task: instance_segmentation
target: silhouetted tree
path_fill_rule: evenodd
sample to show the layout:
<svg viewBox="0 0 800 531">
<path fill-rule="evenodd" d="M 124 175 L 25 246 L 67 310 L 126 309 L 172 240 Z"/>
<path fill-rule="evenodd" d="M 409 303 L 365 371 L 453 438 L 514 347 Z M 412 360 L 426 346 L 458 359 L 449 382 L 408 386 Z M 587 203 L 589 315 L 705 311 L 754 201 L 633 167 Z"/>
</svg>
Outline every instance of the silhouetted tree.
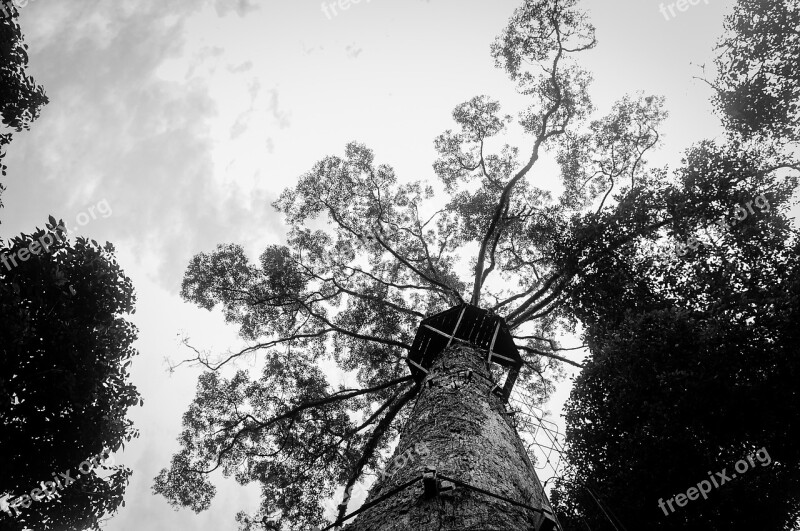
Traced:
<svg viewBox="0 0 800 531">
<path fill-rule="evenodd" d="M 0 530 L 100 529 L 99 520 L 119 507 L 132 470 L 120 465 L 109 465 L 85 475 L 75 472 L 83 461 L 106 450 L 116 451 L 138 433 L 125 415 L 130 407 L 143 402 L 129 379 L 128 368 L 136 352 L 131 346 L 136 338 L 136 328 L 123 317 L 133 312 L 135 299 L 132 284 L 116 263 L 112 244 L 101 246 L 82 237 L 70 245 L 62 227 L 51 217 L 46 230 L 37 229 L 33 234 L 16 236 L 0 253 L 0 366 L 0 396 L 4 397 L 0 412 L 0 450 L 3 454 L 0 493 L 6 513 L 0 513 Z M 75 484 L 64 485 L 55 499 L 31 502 L 17 508 L 20 513 L 8 507 L 12 499 L 27 494 L 71 468 Z"/>
<path fill-rule="evenodd" d="M 567 461 L 572 465 L 563 488 L 566 494 L 553 498 L 560 508 L 571 514 L 574 524 L 566 529 L 585 529 L 584 520 L 593 528 L 612 529 L 595 498 L 599 497 L 628 529 L 790 529 L 798 510 L 798 464 L 796 420 L 800 399 L 794 382 L 799 370 L 797 321 L 800 316 L 800 272 L 796 264 L 800 243 L 786 216 L 797 178 L 779 179 L 765 169 L 760 158 L 742 156 L 740 151 L 704 144 L 693 151 L 680 175 L 688 192 L 680 199 L 687 213 L 677 225 L 684 241 L 696 236 L 704 245 L 667 264 L 624 251 L 602 262 L 576 286 L 571 304 L 585 325 L 592 354 L 577 379 L 566 409 L 567 433 Z M 734 463 L 765 446 L 775 463 L 712 493 L 709 498 L 665 515 L 657 504 L 697 484 L 712 470 L 731 469 Z M 738 224 L 743 207 L 759 195 L 762 207 Z M 710 220 L 716 219 L 733 226 L 724 232 Z M 714 189 L 716 199 L 696 192 Z"/>
<path fill-rule="evenodd" d="M 0 114 L 6 130 L 0 133 L 0 171 L 4 177 L 7 169 L 2 160 L 6 153 L 6 145 L 10 143 L 13 134 L 9 130 L 18 132 L 29 129 L 31 123 L 39 116 L 41 109 L 48 101 L 43 88 L 35 82 L 33 78 L 25 73 L 28 61 L 27 46 L 24 42 L 20 27 L 17 21 L 18 13 L 14 4 L 1 1 L 4 11 L 0 11 Z M 5 188 L 0 182 L 0 196 Z M 2 201 L 0 197 L 0 207 L 2 207 Z"/>
<path fill-rule="evenodd" d="M 577 380 L 566 408 L 568 473 L 553 498 L 567 530 L 612 529 L 611 519 L 630 529 L 677 530 L 796 530 L 800 513 L 800 456 L 796 442 L 800 396 L 797 391 L 800 273 L 796 264 L 800 243 L 789 212 L 800 166 L 795 153 L 800 86 L 796 68 L 800 14 L 794 2 L 762 2 L 740 0 L 726 22 L 727 32 L 720 44 L 716 101 L 729 135 L 723 143 L 704 141 L 689 150 L 672 197 L 673 228 L 684 256 L 663 264 L 629 251 L 608 258 L 599 270 L 582 277 L 569 301 L 586 328 L 592 354 Z M 708 478 L 709 471 L 733 471 L 734 463 L 763 448 L 770 455 L 769 469 L 762 465 L 688 505 L 671 499 Z"/>
<path fill-rule="evenodd" d="M 726 33 L 718 45 L 720 52 L 716 58 L 717 76 L 712 85 L 718 93 L 715 102 L 729 130 L 748 137 L 755 135 L 767 138 L 793 142 L 800 142 L 800 72 L 797 67 L 800 48 L 798 33 L 800 26 L 800 11 L 795 0 L 739 0 L 725 22 Z"/>
</svg>

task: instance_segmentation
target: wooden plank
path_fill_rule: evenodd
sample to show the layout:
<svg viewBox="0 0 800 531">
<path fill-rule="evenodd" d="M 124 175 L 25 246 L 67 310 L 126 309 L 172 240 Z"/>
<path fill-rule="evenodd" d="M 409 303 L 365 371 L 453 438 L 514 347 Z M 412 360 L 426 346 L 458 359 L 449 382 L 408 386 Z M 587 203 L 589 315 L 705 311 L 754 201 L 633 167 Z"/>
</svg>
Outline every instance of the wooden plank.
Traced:
<svg viewBox="0 0 800 531">
<path fill-rule="evenodd" d="M 463 306 L 460 313 L 452 335 L 445 348 L 449 347 L 453 339 L 456 335 L 457 333 L 463 317 L 466 310 L 466 306 L 467 305 Z"/>
</svg>

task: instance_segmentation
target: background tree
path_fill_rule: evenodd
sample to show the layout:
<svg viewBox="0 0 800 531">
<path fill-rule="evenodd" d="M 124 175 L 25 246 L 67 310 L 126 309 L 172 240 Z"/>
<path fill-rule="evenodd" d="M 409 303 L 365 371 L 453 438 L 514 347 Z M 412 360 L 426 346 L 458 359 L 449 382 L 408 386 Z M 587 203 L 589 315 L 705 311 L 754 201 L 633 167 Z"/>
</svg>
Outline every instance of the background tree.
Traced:
<svg viewBox="0 0 800 531">
<path fill-rule="evenodd" d="M 717 187 L 723 196 L 698 210 L 737 223 L 725 205 L 741 205 L 762 192 L 769 198 L 770 211 L 757 212 L 722 234 L 711 222 L 693 214 L 682 220 L 684 239 L 696 235 L 707 243 L 685 258 L 666 263 L 637 256 L 635 252 L 622 253 L 600 264 L 577 285 L 572 303 L 586 327 L 592 354 L 577 380 L 566 409 L 568 461 L 572 466 L 563 494 L 553 499 L 577 520 L 573 529 L 584 529 L 583 519 L 593 528 L 612 529 L 593 496 L 599 496 L 628 528 L 667 529 L 744 529 L 748 526 L 778 530 L 797 516 L 798 458 L 792 420 L 799 404 L 793 377 L 797 375 L 798 270 L 795 264 L 799 243 L 787 217 L 788 201 L 797 179 L 770 179 L 758 158 L 744 160 L 735 153 L 711 153 L 698 148 L 682 173 L 688 189 Z M 696 502 L 666 517 L 656 503 L 685 491 L 711 472 L 727 467 L 762 447 L 766 447 L 775 463 L 712 493 L 708 501 Z M 723 155 L 725 165 L 707 164 L 714 155 Z M 698 198 L 686 193 L 684 205 L 697 205 Z"/>
<path fill-rule="evenodd" d="M 199 380 L 197 397 L 185 415 L 180 450 L 155 480 L 154 490 L 176 505 L 199 511 L 208 507 L 215 490 L 208 476 L 218 469 L 244 483 L 256 481 L 262 486 L 262 503 L 257 515 L 238 515 L 243 529 L 307 529 L 323 522 L 321 500 L 332 495 L 337 486 L 349 487 L 381 466 L 384 452 L 399 433 L 415 393 L 404 360 L 420 318 L 465 301 L 501 314 L 509 324 L 526 361 L 516 387 L 542 401 L 561 362 L 569 362 L 555 338 L 588 317 L 567 304 L 585 284 L 584 278 L 624 255 L 666 264 L 670 259 L 661 251 L 672 236 L 683 236 L 700 213 L 683 207 L 684 182 L 647 164 L 647 154 L 659 144 L 658 128 L 665 116 L 663 98 L 640 95 L 623 97 L 606 116 L 590 120 L 589 75 L 576 64 L 575 55 L 596 45 L 593 28 L 571 0 L 530 0 L 523 3 L 492 47 L 492 55 L 530 102 L 514 122 L 489 96 L 479 96 L 457 106 L 452 114 L 457 127 L 435 138 L 437 183 L 399 182 L 391 166 L 376 163 L 372 153 L 364 144 L 348 143 L 343 157 L 325 157 L 275 202 L 290 226 L 287 245 L 269 246 L 253 265 L 239 245 L 220 245 L 215 252 L 194 256 L 184 278 L 182 297 L 207 309 L 221 306 L 228 321 L 239 325 L 246 347 L 218 358 L 197 350 L 189 361 L 205 365 L 210 371 Z M 564 193 L 557 197 L 536 182 L 544 178 L 534 170 L 546 152 L 558 160 Z M 226 378 L 216 372 L 232 360 L 258 351 L 265 367 L 259 379 L 242 370 Z M 335 388 L 318 367 L 332 363 L 356 376 L 359 388 Z M 730 208 L 731 192 L 712 188 L 692 192 L 720 210 Z M 517 132 L 529 142 L 524 152 L 504 140 Z"/>
<path fill-rule="evenodd" d="M 29 493 L 56 474 L 72 469 L 72 476 L 80 462 L 107 449 L 115 451 L 139 433 L 125 416 L 129 407 L 142 402 L 137 391 L 128 381 L 128 367 L 136 351 L 130 346 L 136 338 L 136 328 L 122 317 L 132 312 L 135 299 L 131 283 L 116 263 L 112 244 L 103 247 L 79 237 L 74 245 L 66 242 L 64 229 L 51 217 L 46 229 L 0 242 L 0 361 L 4 371 L 0 379 L 0 396 L 6 397 L 0 409 L 0 448 L 4 456 L 0 470 L 0 503 L 9 513 L 8 499 Z M 99 529 L 100 518 L 119 507 L 132 470 L 111 464 L 81 477 L 77 483 L 65 487 L 54 501 L 35 502 L 15 516 L 0 512 L 0 530 Z M 3 1 L 0 22 L 0 112 L 5 130 L 0 135 L 0 170 L 6 176 L 5 147 L 11 140 L 13 133 L 28 129 L 48 101 L 43 89 L 26 72 L 28 57 L 14 4 Z"/>
<path fill-rule="evenodd" d="M 685 257 L 662 263 L 627 251 L 608 260 L 602 269 L 582 277 L 570 300 L 586 329 L 592 353 L 576 382 L 567 406 L 567 459 L 572 467 L 552 500 L 565 513 L 566 529 L 612 529 L 609 519 L 617 519 L 630 529 L 796 529 L 800 508 L 796 422 L 798 407 L 797 321 L 800 310 L 800 275 L 796 264 L 800 243 L 789 213 L 800 167 L 795 155 L 797 107 L 800 88 L 794 66 L 797 49 L 798 10 L 789 3 L 740 1 L 726 21 L 727 35 L 721 40 L 716 101 L 729 135 L 724 144 L 704 141 L 691 149 L 678 172 L 678 184 L 670 200 L 675 217 L 674 228 L 678 241 L 692 244 Z M 760 467 L 667 516 L 657 502 L 685 492 L 712 472 L 726 468 L 763 447 L 773 459 L 768 468 Z M 753 199 L 763 194 L 762 208 L 753 208 Z"/>
<path fill-rule="evenodd" d="M 797 34 L 800 23 L 800 11 L 793 0 L 778 0 L 767 2 L 756 0 L 739 0 L 725 22 L 726 35 L 719 42 L 719 53 L 715 62 L 717 77 L 711 85 L 717 92 L 715 102 L 729 130 L 748 137 L 757 134 L 764 138 L 794 142 L 800 141 L 800 75 L 797 68 L 797 59 L 800 55 L 800 39 Z"/>
<path fill-rule="evenodd" d="M 39 115 L 42 108 L 48 101 L 42 86 L 38 85 L 31 76 L 27 75 L 26 70 L 28 61 L 27 46 L 24 42 L 20 27 L 17 22 L 18 12 L 13 3 L 2 1 L 2 5 L 9 15 L 5 16 L 4 12 L 0 11 L 0 114 L 6 130 L 0 133 L 0 171 L 4 177 L 7 169 L 2 160 L 6 153 L 6 145 L 10 143 L 13 131 L 19 132 L 28 129 L 30 125 Z M 5 188 L 0 182 L 0 196 Z M 0 207 L 2 207 L 2 201 L 0 197 Z"/>
<path fill-rule="evenodd" d="M 136 338 L 136 328 L 122 316 L 135 310 L 132 284 L 115 261 L 111 243 L 102 247 L 81 237 L 73 245 L 67 242 L 63 228 L 51 217 L 46 230 L 37 229 L 33 234 L 16 236 L 0 254 L 5 259 L 0 269 L 0 363 L 4 369 L 0 379 L 0 395 L 7 398 L 0 407 L 0 449 L 4 456 L 0 478 L 0 494 L 18 496 L 29 493 L 54 474 L 72 469 L 73 478 L 80 462 L 107 449 L 116 451 L 138 434 L 125 415 L 131 406 L 142 403 L 139 393 L 129 382 L 128 366 L 136 352 L 131 346 Z M 132 470 L 116 464 L 81 476 L 77 482 L 62 489 L 58 500 L 35 502 L 15 517 L 0 512 L 0 530 L 100 529 L 99 520 L 119 507 Z M 23 262 L 18 252 L 39 244 L 40 254 L 29 253 Z M 40 242 L 52 243 L 43 251 Z"/>
</svg>

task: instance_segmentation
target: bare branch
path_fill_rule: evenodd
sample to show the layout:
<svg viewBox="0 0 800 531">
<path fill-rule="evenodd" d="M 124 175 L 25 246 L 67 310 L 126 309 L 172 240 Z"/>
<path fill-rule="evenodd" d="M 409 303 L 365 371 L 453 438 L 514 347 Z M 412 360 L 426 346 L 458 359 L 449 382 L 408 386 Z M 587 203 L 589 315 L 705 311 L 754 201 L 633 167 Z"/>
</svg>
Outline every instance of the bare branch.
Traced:
<svg viewBox="0 0 800 531">
<path fill-rule="evenodd" d="M 402 290 L 414 290 L 433 291 L 445 296 L 449 294 L 435 286 L 430 286 L 411 284 L 398 284 L 381 279 L 371 273 L 356 267 L 338 262 L 334 262 L 334 264 L 340 267 L 349 269 L 355 272 L 368 277 L 384 285 Z"/>
<path fill-rule="evenodd" d="M 519 348 L 528 352 L 542 356 L 551 358 L 569 364 L 578 368 L 583 368 L 583 365 L 558 355 L 527 346 L 522 346 L 518 345 L 518 349 Z"/>
<path fill-rule="evenodd" d="M 337 522 L 341 520 L 345 514 L 350 494 L 351 489 L 361 475 L 364 467 L 372 456 L 377 446 L 381 439 L 385 434 L 397 415 L 402 409 L 417 393 L 419 389 L 418 385 L 414 385 L 395 402 L 387 412 L 373 431 L 363 449 L 362 454 L 345 486 L 345 495 L 342 504 L 339 505 L 339 510 Z"/>
<path fill-rule="evenodd" d="M 289 336 L 254 345 L 249 346 L 229 356 L 223 361 L 214 366 L 206 360 L 202 359 L 199 351 L 194 347 L 184 340 L 183 344 L 194 351 L 197 355 L 196 358 L 184 360 L 179 363 L 175 367 L 179 366 L 184 363 L 193 362 L 197 362 L 204 366 L 211 371 L 217 371 L 232 360 L 250 352 L 262 349 L 270 348 L 279 344 L 285 343 L 300 339 L 320 337 L 335 330 L 329 328 L 323 329 L 315 333 L 302 334 L 298 333 L 294 333 Z"/>
<path fill-rule="evenodd" d="M 582 345 L 575 347 L 570 347 L 566 348 L 557 346 L 558 344 L 555 339 L 537 335 L 532 333 L 531 335 L 519 336 L 513 335 L 512 337 L 515 339 L 525 340 L 528 339 L 533 339 L 549 343 L 551 350 L 556 351 L 562 351 L 579 350 L 587 347 L 586 345 Z"/>
<path fill-rule="evenodd" d="M 379 338 L 375 336 L 362 334 L 346 329 L 334 324 L 324 316 L 316 313 L 303 301 L 299 299 L 296 299 L 306 310 L 310 314 L 321 321 L 335 331 L 339 332 L 354 338 L 375 342 L 390 346 L 395 346 L 403 348 L 407 350 L 411 350 L 411 346 L 402 342 L 390 339 Z M 390 353 L 397 357 L 394 353 Z"/>
<path fill-rule="evenodd" d="M 551 276 L 549 279 L 545 281 L 541 288 L 524 302 L 517 308 L 505 317 L 506 321 L 512 320 L 537 300 L 550 289 L 550 287 L 564 275 L 564 272 L 560 272 Z"/>
<path fill-rule="evenodd" d="M 409 261 L 394 250 L 378 235 L 377 231 L 373 231 L 373 236 L 379 244 L 397 259 L 421 278 L 433 285 L 437 286 L 454 296 L 456 301 L 459 303 L 463 302 L 461 295 L 453 288 L 432 278 L 412 265 Z"/>
<path fill-rule="evenodd" d="M 407 382 L 413 379 L 413 376 L 409 375 L 366 389 L 352 390 L 342 390 L 315 401 L 307 402 L 293 408 L 286 412 L 267 421 L 261 421 L 248 414 L 241 420 L 251 420 L 251 426 L 245 426 L 236 433 L 230 443 L 219 451 L 216 465 L 208 470 L 188 469 L 194 472 L 202 474 L 209 474 L 220 467 L 224 456 L 232 450 L 243 434 L 266 428 L 282 420 L 295 418 L 297 414 L 305 410 L 317 407 L 341 400 L 345 400 L 359 396 L 380 391 L 398 384 Z"/>
<path fill-rule="evenodd" d="M 551 82 L 556 93 L 556 101 L 543 116 L 539 132 L 533 147 L 531 156 L 526 165 L 505 185 L 489 226 L 481 244 L 475 269 L 475 277 L 473 291 L 470 304 L 479 305 L 485 259 L 488 246 L 498 227 L 499 220 L 510 198 L 511 192 L 518 181 L 523 178 L 538 160 L 541 145 L 552 135 L 547 130 L 550 120 L 562 105 L 563 95 L 557 79 L 556 73 L 563 51 L 560 45 L 560 36 L 559 38 L 559 49 L 554 59 L 551 74 Z"/>
</svg>

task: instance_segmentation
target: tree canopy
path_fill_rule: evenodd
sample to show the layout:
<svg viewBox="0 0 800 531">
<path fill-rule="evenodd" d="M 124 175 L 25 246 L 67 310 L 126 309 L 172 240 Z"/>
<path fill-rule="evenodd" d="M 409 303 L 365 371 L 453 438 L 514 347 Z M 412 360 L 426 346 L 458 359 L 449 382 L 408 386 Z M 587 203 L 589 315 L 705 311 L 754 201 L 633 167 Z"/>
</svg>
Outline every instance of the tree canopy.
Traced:
<svg viewBox="0 0 800 531">
<path fill-rule="evenodd" d="M 104 247 L 80 237 L 71 245 L 62 226 L 51 217 L 46 229 L 13 238 L 0 253 L 0 361 L 5 370 L 0 378 L 0 394 L 7 398 L 0 409 L 0 447 L 4 455 L 0 493 L 19 498 L 56 473 L 77 468 L 82 461 L 105 450 L 116 451 L 139 433 L 125 415 L 130 407 L 143 403 L 139 394 L 129 380 L 128 368 L 136 352 L 131 346 L 136 338 L 136 328 L 123 317 L 134 311 L 135 298 L 132 285 L 114 258 L 114 247 L 107 243 Z M 99 520 L 119 507 L 132 470 L 118 464 L 81 477 L 79 487 L 65 487 L 55 501 L 41 501 L 21 510 L 19 516 L 0 515 L 0 528 L 9 530 L 70 528 L 99 530 Z"/>
<path fill-rule="evenodd" d="M 568 473 L 558 488 L 553 502 L 563 511 L 565 529 L 612 528 L 611 521 L 636 529 L 796 529 L 800 510 L 796 422 L 798 355 L 796 322 L 800 313 L 800 272 L 796 265 L 800 239 L 790 216 L 798 175 L 796 116 L 800 86 L 795 73 L 798 9 L 784 2 L 765 3 L 741 0 L 728 18 L 719 50 L 716 101 L 728 134 L 723 143 L 704 141 L 692 147 L 676 173 L 680 183 L 674 196 L 676 238 L 693 246 L 663 265 L 629 252 L 616 255 L 599 270 L 583 277 L 570 302 L 587 328 L 586 335 L 592 353 L 576 382 L 566 408 Z M 761 467 L 672 513 L 657 504 L 687 490 L 713 471 L 732 470 L 735 463 L 762 448 L 771 456 L 770 468 Z"/>
<path fill-rule="evenodd" d="M 736 224 L 736 218 L 723 205 L 744 205 L 749 197 L 769 197 L 769 207 L 724 232 L 696 214 L 685 220 L 685 238 L 705 232 L 702 246 L 681 259 L 665 264 L 639 258 L 633 253 L 619 253 L 583 279 L 572 301 L 586 328 L 592 353 L 576 382 L 566 409 L 568 480 L 565 506 L 574 509 L 574 529 L 608 525 L 607 519 L 593 498 L 598 495 L 627 527 L 654 529 L 696 529 L 701 522 L 709 529 L 757 528 L 778 530 L 797 515 L 797 458 L 793 418 L 798 407 L 795 380 L 797 370 L 798 271 L 796 263 L 798 240 L 786 215 L 796 178 L 781 182 L 765 176 L 760 159 L 750 159 L 751 167 L 733 153 L 720 152 L 705 145 L 694 151 L 682 178 L 699 187 L 712 184 L 730 198 L 704 207 L 699 212 L 716 213 L 718 207 L 725 223 Z M 776 463 L 771 468 L 717 492 L 707 500 L 665 517 L 655 503 L 689 488 L 711 471 L 730 465 L 765 446 Z M 741 163 L 739 173 L 730 173 L 732 166 L 707 164 L 714 155 Z M 692 162 L 706 162 L 696 175 Z"/>
<path fill-rule="evenodd" d="M 0 113 L 5 130 L 0 135 L 0 171 L 4 177 L 7 169 L 2 161 L 6 153 L 6 145 L 10 143 L 13 133 L 28 129 L 33 121 L 37 119 L 43 106 L 48 103 L 43 87 L 37 84 L 33 78 L 26 73 L 28 61 L 27 46 L 23 41 L 21 29 L 17 21 L 18 15 L 16 7 L 11 3 L 1 2 L 11 16 L 0 16 Z M 0 182 L 0 196 L 5 188 Z M 0 208 L 2 203 L 0 198 Z"/>
<path fill-rule="evenodd" d="M 739 0 L 725 22 L 726 34 L 719 42 L 716 63 L 717 77 L 711 84 L 717 92 L 715 102 L 729 130 L 747 136 L 758 135 L 764 138 L 795 143 L 800 141 L 800 74 L 797 68 L 797 59 L 800 54 L 800 38 L 797 31 L 800 26 L 800 10 L 792 0 L 778 0 L 767 2 L 756 0 Z"/>
<path fill-rule="evenodd" d="M 593 323 L 606 313 L 599 300 L 622 311 L 651 305 L 670 308 L 671 278 L 683 276 L 688 265 L 663 250 L 685 238 L 702 217 L 725 214 L 740 201 L 764 194 L 776 210 L 764 219 L 758 216 L 722 237 L 760 258 L 753 243 L 786 225 L 775 212 L 785 204 L 790 184 L 763 186 L 789 163 L 781 152 L 705 142 L 677 175 L 648 164 L 648 155 L 659 143 L 659 127 L 666 115 L 664 98 L 642 94 L 622 96 L 607 116 L 595 117 L 589 93 L 590 75 L 578 65 L 579 54 L 596 46 L 594 29 L 573 0 L 525 0 L 491 48 L 492 57 L 530 103 L 513 117 L 502 113 L 500 103 L 483 94 L 456 106 L 452 114 L 455 126 L 436 137 L 435 182 L 401 180 L 362 143 L 348 142 L 343 156 L 325 156 L 274 202 L 290 227 L 286 244 L 269 246 L 252 265 L 242 247 L 231 243 L 193 257 L 184 277 L 182 297 L 206 309 L 221 307 L 227 321 L 238 325 L 247 347 L 220 357 L 196 350 L 189 360 L 209 369 L 198 383 L 197 396 L 185 415 L 180 450 L 156 478 L 154 488 L 174 505 L 201 511 L 208 507 L 215 490 L 208 475 L 218 469 L 242 483 L 259 482 L 263 496 L 258 514 L 237 516 L 242 529 L 305 529 L 323 523 L 322 501 L 342 485 L 347 490 L 382 464 L 382 455 L 408 416 L 406 406 L 418 390 L 407 375 L 405 359 L 420 319 L 464 301 L 498 313 L 508 322 L 525 362 L 517 388 L 543 401 L 564 363 L 573 363 L 557 339 L 580 323 Z M 219 372 L 227 363 L 254 353 L 260 354 L 264 371 L 257 378 L 241 370 L 226 378 Z M 563 193 L 557 196 L 543 186 L 540 159 L 546 155 L 557 161 Z M 335 387 L 320 367 L 326 363 L 356 374 L 360 388 Z M 506 140 L 519 132 L 528 144 L 521 149 Z M 729 186 L 718 185 L 711 174 L 728 176 Z M 654 274 L 661 283 L 651 286 L 640 274 Z"/>
</svg>

